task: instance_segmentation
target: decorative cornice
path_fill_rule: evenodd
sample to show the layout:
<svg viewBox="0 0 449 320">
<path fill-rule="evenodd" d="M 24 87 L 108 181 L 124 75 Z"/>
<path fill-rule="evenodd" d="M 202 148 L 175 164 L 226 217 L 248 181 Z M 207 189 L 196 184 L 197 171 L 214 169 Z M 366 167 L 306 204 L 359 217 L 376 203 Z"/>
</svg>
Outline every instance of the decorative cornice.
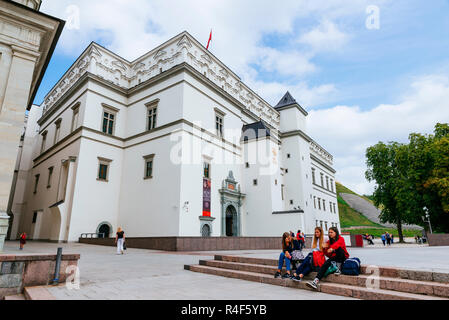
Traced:
<svg viewBox="0 0 449 320">
<path fill-rule="evenodd" d="M 116 54 L 92 42 L 89 46 L 44 99 L 43 108 L 45 115 L 59 99 L 84 73 L 89 72 L 102 78 L 126 90 L 136 87 L 141 83 L 158 75 L 162 72 L 182 63 L 187 63 L 216 85 L 241 103 L 245 109 L 274 127 L 278 127 L 280 122 L 280 115 L 276 110 L 244 84 L 241 79 L 237 76 L 209 52 L 187 32 L 183 32 L 150 52 L 133 62 L 129 62 L 122 58 L 118 59 Z"/>
</svg>

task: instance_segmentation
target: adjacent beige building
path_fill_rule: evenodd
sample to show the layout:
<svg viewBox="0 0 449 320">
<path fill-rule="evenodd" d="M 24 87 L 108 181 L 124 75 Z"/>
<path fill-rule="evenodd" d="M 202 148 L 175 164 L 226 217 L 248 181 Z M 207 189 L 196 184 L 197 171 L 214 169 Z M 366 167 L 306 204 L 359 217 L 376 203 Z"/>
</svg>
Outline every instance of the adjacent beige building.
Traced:
<svg viewBox="0 0 449 320">
<path fill-rule="evenodd" d="M 10 222 L 7 210 L 20 138 L 23 133 L 25 110 L 30 108 L 51 56 L 64 26 L 64 21 L 39 12 L 41 0 L 0 0 L 0 151 L 0 251 L 2 250 L 4 241 Z"/>
</svg>

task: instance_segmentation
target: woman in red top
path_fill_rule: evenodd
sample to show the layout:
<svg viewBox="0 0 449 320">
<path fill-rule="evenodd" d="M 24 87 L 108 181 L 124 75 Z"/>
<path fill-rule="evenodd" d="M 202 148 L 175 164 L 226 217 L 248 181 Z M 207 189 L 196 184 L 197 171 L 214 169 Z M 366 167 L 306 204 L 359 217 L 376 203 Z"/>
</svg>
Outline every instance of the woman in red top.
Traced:
<svg viewBox="0 0 449 320">
<path fill-rule="evenodd" d="M 326 272 L 333 262 L 341 265 L 345 260 L 349 258 L 349 254 L 346 248 L 344 238 L 340 236 L 338 228 L 332 226 L 329 230 L 329 240 L 323 245 L 324 249 L 324 254 L 329 258 L 323 265 L 320 269 L 316 277 L 313 281 L 308 282 L 307 285 L 317 290 L 319 281 L 323 278 Z M 341 273 L 338 267 L 336 274 L 341 274 Z"/>
<path fill-rule="evenodd" d="M 20 236 L 20 250 L 23 250 L 24 246 L 26 243 L 26 234 L 24 231 Z"/>
</svg>

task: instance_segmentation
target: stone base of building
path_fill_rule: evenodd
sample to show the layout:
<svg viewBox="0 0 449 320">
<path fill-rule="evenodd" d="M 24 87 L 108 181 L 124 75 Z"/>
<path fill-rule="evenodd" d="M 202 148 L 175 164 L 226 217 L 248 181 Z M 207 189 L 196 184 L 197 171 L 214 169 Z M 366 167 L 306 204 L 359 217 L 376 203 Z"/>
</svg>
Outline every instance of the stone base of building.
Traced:
<svg viewBox="0 0 449 320">
<path fill-rule="evenodd" d="M 126 244 L 127 248 L 145 249 L 171 251 L 178 251 L 182 252 L 195 251 L 216 251 L 239 250 L 281 250 L 282 244 L 282 237 L 209 237 L 205 238 L 199 237 L 156 237 L 134 238 L 126 237 Z M 86 244 L 109 246 L 115 246 L 115 242 L 113 238 L 80 238 L 78 242 Z M 311 243 L 311 238 L 306 238 L 306 247 L 310 247 Z"/>
<path fill-rule="evenodd" d="M 42 286 L 52 284 L 55 274 L 56 254 L 45 254 L 17 255 L 5 254 L 0 256 L 0 300 L 9 295 L 14 295 L 22 293 L 25 287 Z M 73 269 L 67 268 L 70 266 L 78 267 L 79 254 L 63 254 L 60 269 L 59 283 L 65 282 L 68 275 L 73 273 Z"/>
<path fill-rule="evenodd" d="M 427 234 L 427 235 L 429 246 L 449 246 L 449 234 Z"/>
</svg>

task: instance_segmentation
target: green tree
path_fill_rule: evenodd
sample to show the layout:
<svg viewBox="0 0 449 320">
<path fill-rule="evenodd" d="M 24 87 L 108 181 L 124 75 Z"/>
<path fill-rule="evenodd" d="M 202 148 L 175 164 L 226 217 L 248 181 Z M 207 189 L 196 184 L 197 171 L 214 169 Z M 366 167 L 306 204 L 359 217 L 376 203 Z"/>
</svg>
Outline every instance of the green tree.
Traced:
<svg viewBox="0 0 449 320">
<path fill-rule="evenodd" d="M 368 181 L 376 181 L 376 186 L 373 195 L 374 204 L 378 207 L 382 204 L 380 218 L 381 222 L 395 223 L 398 229 L 399 241 L 404 242 L 402 230 L 403 218 L 403 211 L 401 211 L 402 204 L 397 200 L 399 187 L 403 179 L 397 163 L 397 154 L 403 146 L 401 144 L 394 142 L 387 144 L 380 142 L 374 146 L 368 148 L 366 152 L 366 161 L 368 169 L 366 172 L 366 177 Z"/>
<path fill-rule="evenodd" d="M 397 224 L 400 241 L 403 241 L 402 234 L 402 223 L 421 225 L 427 229 L 427 224 L 423 222 L 424 206 L 428 208 L 433 229 L 439 232 L 449 232 L 449 124 L 437 124 L 434 131 L 434 135 L 424 135 L 416 133 L 409 134 L 409 144 L 401 144 L 394 142 L 387 144 L 381 142 L 367 149 L 366 155 L 368 169 L 365 177 L 370 181 L 376 181 L 376 186 L 373 198 L 375 205 L 382 208 L 380 218 L 382 222 L 388 222 Z"/>
</svg>

